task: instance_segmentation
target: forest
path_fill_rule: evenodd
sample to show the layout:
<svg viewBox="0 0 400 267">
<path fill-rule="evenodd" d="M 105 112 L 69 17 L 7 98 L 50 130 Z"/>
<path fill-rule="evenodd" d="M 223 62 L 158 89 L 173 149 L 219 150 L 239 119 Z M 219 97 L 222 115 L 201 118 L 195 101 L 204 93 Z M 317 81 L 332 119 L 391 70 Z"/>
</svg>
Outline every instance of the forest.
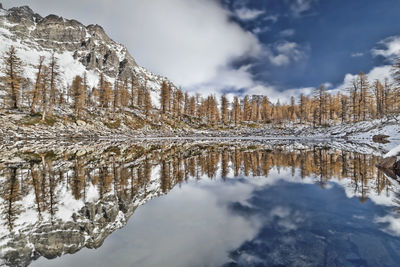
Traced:
<svg viewBox="0 0 400 267">
<path fill-rule="evenodd" d="M 246 95 L 242 97 L 236 96 L 230 101 L 226 95 L 222 95 L 219 100 L 214 93 L 206 97 L 196 94 L 190 94 L 166 81 L 162 82 L 159 98 L 161 102 L 156 105 L 152 101 L 150 89 L 144 84 L 140 84 L 134 73 L 129 77 L 117 77 L 112 84 L 104 74 L 100 72 L 98 85 L 92 88 L 88 87 L 87 73 L 75 77 L 67 88 L 62 88 L 60 78 L 63 74 L 59 66 L 57 57 L 53 54 L 50 58 L 39 57 L 34 82 L 24 77 L 24 63 L 18 56 L 18 51 L 12 46 L 2 57 L 2 86 L 6 94 L 2 97 L 0 111 L 20 110 L 28 112 L 32 115 L 41 116 L 42 121 L 53 116 L 55 108 L 71 109 L 76 119 L 83 119 L 89 111 L 98 109 L 106 112 L 110 120 L 114 119 L 116 113 L 129 109 L 138 110 L 149 119 L 156 122 L 160 122 L 167 116 L 178 120 L 187 119 L 209 127 L 214 127 L 224 125 L 243 125 L 251 127 L 260 124 L 276 124 L 295 123 L 311 125 L 314 127 L 356 122 L 387 117 L 393 117 L 400 112 L 400 58 L 396 59 L 393 66 L 392 77 L 393 82 L 388 78 L 381 80 L 369 81 L 368 76 L 362 71 L 353 79 L 352 84 L 346 91 L 333 93 L 323 85 L 315 88 L 312 95 L 302 95 L 297 99 L 292 96 L 289 103 L 271 102 L 267 95 Z"/>
</svg>

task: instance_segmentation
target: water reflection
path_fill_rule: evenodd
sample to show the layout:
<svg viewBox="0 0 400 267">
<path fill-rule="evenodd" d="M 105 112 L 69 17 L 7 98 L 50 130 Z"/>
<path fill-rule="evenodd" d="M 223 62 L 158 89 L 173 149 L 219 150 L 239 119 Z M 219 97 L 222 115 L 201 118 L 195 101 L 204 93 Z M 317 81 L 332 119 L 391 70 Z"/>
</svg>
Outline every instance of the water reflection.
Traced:
<svg viewBox="0 0 400 267">
<path fill-rule="evenodd" d="M 74 151 L 18 151 L 17 160 L 5 160 L 0 167 L 0 199 L 1 203 L 0 256 L 5 264 L 23 266 L 40 257 L 53 258 L 66 254 L 73 254 L 85 247 L 98 249 L 59 258 L 57 264 L 74 260 L 76 266 L 85 266 L 85 257 L 98 257 L 98 266 L 108 266 L 112 264 L 154 266 L 167 262 L 172 266 L 203 265 L 289 265 L 295 263 L 302 265 L 319 265 L 324 262 L 336 265 L 347 264 L 359 265 L 376 263 L 374 257 L 367 257 L 371 247 L 359 247 L 364 243 L 379 245 L 378 256 L 387 258 L 386 265 L 391 265 L 398 260 L 399 242 L 395 236 L 400 233 L 398 216 L 394 209 L 396 205 L 398 183 L 376 168 L 379 157 L 313 146 L 296 149 L 280 146 L 225 144 L 202 144 L 151 144 L 111 146 Z M 125 225 L 134 212 L 135 216 L 121 234 L 116 233 L 101 247 L 104 241 L 111 233 Z M 154 198 L 168 193 L 168 195 L 150 202 L 135 212 L 136 208 Z M 101 255 L 109 255 L 110 249 L 117 255 L 106 261 Z M 40 266 L 56 262 L 40 260 Z M 391 240 L 390 245 L 382 245 L 382 239 Z M 366 232 L 364 236 L 347 234 Z M 350 240 L 341 244 L 341 238 Z M 361 201 L 353 201 L 356 196 Z"/>
</svg>

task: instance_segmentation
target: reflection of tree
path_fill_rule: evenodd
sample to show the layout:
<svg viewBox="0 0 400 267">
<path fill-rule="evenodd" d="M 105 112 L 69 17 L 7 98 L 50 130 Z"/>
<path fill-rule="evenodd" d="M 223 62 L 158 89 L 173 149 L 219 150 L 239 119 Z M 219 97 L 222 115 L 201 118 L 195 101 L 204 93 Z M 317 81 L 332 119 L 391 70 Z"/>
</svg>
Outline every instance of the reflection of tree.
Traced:
<svg viewBox="0 0 400 267">
<path fill-rule="evenodd" d="M 78 200 L 86 201 L 89 186 L 94 186 L 98 191 L 100 200 L 104 201 L 108 195 L 115 196 L 119 201 L 132 200 L 137 196 L 146 197 L 149 193 L 154 192 L 154 187 L 149 188 L 156 180 L 160 181 L 160 190 L 165 194 L 175 186 L 189 179 L 199 179 L 205 176 L 213 180 L 219 172 L 223 179 L 231 173 L 235 176 L 245 175 L 250 176 L 268 176 L 272 169 L 289 171 L 293 177 L 297 172 L 302 179 L 311 178 L 323 188 L 332 179 L 349 178 L 355 194 L 364 202 L 372 189 L 379 194 L 386 194 L 391 184 L 384 174 L 375 167 L 379 159 L 371 155 L 365 155 L 316 147 L 308 150 L 293 150 L 277 149 L 271 150 L 254 147 L 226 146 L 203 146 L 188 147 L 187 151 L 172 146 L 156 147 L 147 150 L 138 146 L 124 151 L 120 149 L 111 148 L 98 159 L 88 157 L 67 156 L 58 160 L 41 153 L 37 160 L 30 161 L 20 167 L 7 167 L 0 170 L 0 176 L 5 177 L 0 183 L 2 203 L 2 215 L 11 230 L 19 211 L 20 206 L 16 204 L 22 195 L 27 195 L 30 191 L 34 199 L 34 206 L 40 220 L 48 217 L 44 214 L 49 214 L 52 222 L 57 210 L 58 200 L 58 193 L 67 190 Z M 154 172 L 152 168 L 159 168 L 159 172 Z M 17 174 L 22 178 L 17 180 Z"/>
<path fill-rule="evenodd" d="M 224 149 L 222 153 L 221 162 L 221 177 L 225 180 L 229 172 L 229 153 L 227 149 Z"/>
<path fill-rule="evenodd" d="M 49 172 L 49 210 L 51 218 L 51 221 L 53 221 L 54 215 L 56 213 L 57 209 L 57 196 L 55 191 L 56 189 L 57 181 L 55 180 L 53 168 L 53 162 L 50 158 L 47 162 L 47 164 Z"/>
<path fill-rule="evenodd" d="M 30 166 L 31 181 L 31 185 L 32 185 L 35 197 L 36 207 L 38 214 L 39 219 L 41 220 L 42 218 L 42 198 L 40 190 L 41 186 L 40 187 L 39 175 L 38 171 L 35 168 L 34 164 L 31 161 Z"/>
<path fill-rule="evenodd" d="M 21 204 L 17 204 L 16 202 L 21 199 L 19 194 L 20 188 L 20 184 L 17 178 L 17 173 L 18 167 L 9 167 L 9 171 L 8 173 L 3 181 L 0 186 L 0 194 L 3 199 L 2 210 L 2 218 L 6 220 L 6 225 L 11 232 L 13 229 L 15 220 L 17 219 L 18 215 L 21 211 Z"/>
<path fill-rule="evenodd" d="M 161 188 L 163 193 L 165 193 L 171 188 L 170 185 L 171 187 L 170 181 L 171 183 L 170 170 L 170 163 L 165 160 L 162 160 L 161 165 L 161 178 L 160 176 L 161 184 Z"/>
<path fill-rule="evenodd" d="M 74 175 L 71 181 L 72 194 L 77 200 L 81 199 L 82 195 L 83 188 L 85 187 L 85 172 L 84 165 L 82 159 L 78 158 L 76 158 L 74 164 Z"/>
</svg>

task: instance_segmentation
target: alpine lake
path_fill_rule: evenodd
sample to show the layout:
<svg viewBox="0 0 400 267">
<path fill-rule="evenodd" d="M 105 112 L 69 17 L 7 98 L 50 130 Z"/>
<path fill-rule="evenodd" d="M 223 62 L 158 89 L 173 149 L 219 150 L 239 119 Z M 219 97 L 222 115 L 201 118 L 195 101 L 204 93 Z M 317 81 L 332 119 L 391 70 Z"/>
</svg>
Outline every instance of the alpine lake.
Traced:
<svg viewBox="0 0 400 267">
<path fill-rule="evenodd" d="M 119 142 L 34 144 L 22 144 L 1 148 L 0 159 L 0 265 L 9 266 L 211 266 L 400 266 L 400 186 L 396 176 L 376 168 L 380 158 L 373 153 L 363 154 L 357 149 L 334 148 L 327 143 L 272 142 L 268 140 L 156 140 L 150 141 L 140 140 L 136 142 Z"/>
</svg>

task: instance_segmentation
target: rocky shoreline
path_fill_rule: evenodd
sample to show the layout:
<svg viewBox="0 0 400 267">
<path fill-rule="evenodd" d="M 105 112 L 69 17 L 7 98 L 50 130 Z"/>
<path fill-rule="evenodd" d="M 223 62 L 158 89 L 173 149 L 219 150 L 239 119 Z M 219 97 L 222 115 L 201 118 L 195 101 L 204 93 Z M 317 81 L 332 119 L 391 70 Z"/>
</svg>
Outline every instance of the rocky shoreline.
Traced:
<svg viewBox="0 0 400 267">
<path fill-rule="evenodd" d="M 310 125 L 292 124 L 279 125 L 263 124 L 251 127 L 244 125 L 239 126 L 229 125 L 205 128 L 197 127 L 192 127 L 188 124 L 177 124 L 155 123 L 145 118 L 142 114 L 131 111 L 127 113 L 116 113 L 112 120 L 99 112 L 84 120 L 77 120 L 70 117 L 63 117 L 61 109 L 56 117 L 42 122 L 38 116 L 29 115 L 25 112 L 18 112 L 0 113 L 0 139 L 4 147 L 16 144 L 25 144 L 46 143 L 57 144 L 61 142 L 68 143 L 95 143 L 113 141 L 118 142 L 155 141 L 159 140 L 191 142 L 195 140 L 212 141 L 224 140 L 239 141 L 263 140 L 263 142 L 276 143 L 297 143 L 301 144 L 316 143 L 332 146 L 342 149 L 380 155 L 384 155 L 400 144 L 399 134 L 400 130 L 396 118 L 348 124 L 314 128 Z M 383 160 L 379 167 L 389 170 L 389 173 L 400 173 L 400 162 L 395 155 Z"/>
</svg>

